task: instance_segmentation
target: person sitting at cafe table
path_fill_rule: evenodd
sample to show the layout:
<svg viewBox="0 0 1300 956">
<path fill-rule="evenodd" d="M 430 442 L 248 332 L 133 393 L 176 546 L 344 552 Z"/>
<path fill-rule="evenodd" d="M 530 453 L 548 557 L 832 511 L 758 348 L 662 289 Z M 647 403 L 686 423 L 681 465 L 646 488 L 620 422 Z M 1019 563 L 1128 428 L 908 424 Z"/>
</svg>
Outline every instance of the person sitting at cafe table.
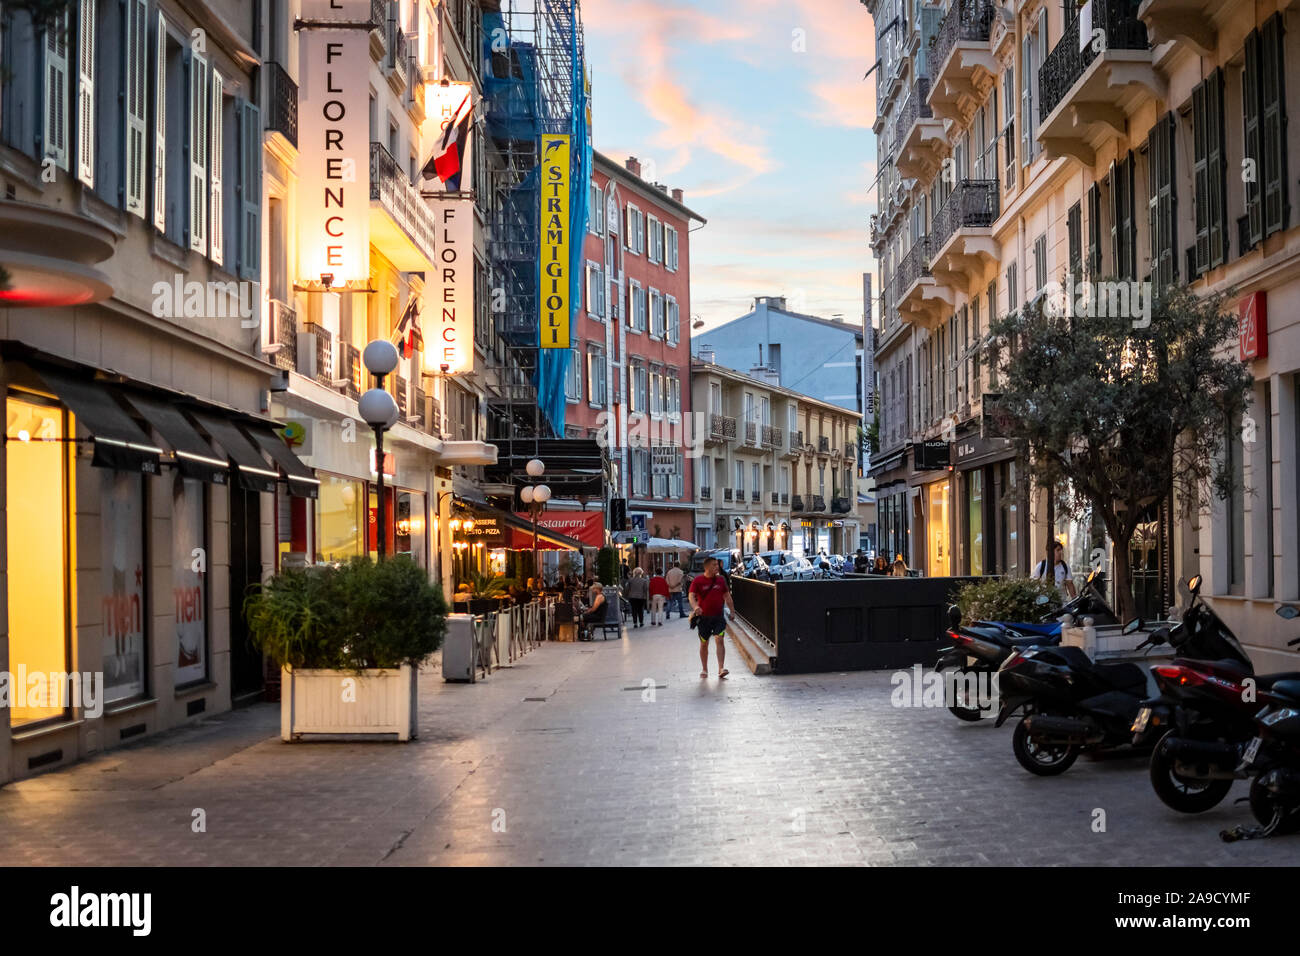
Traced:
<svg viewBox="0 0 1300 956">
<path fill-rule="evenodd" d="M 603 586 L 598 582 L 592 585 L 591 602 L 584 610 L 582 614 L 582 622 L 588 627 L 603 624 L 607 614 L 607 602 L 603 590 Z"/>
</svg>

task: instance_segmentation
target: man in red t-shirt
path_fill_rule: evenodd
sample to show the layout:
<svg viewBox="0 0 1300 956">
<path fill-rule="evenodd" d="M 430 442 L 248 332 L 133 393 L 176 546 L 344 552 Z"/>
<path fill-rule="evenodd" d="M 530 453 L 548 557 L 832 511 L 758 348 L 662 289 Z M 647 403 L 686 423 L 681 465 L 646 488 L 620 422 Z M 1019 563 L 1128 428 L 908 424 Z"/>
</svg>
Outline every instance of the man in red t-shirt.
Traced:
<svg viewBox="0 0 1300 956">
<path fill-rule="evenodd" d="M 709 637 L 716 637 L 716 649 L 720 678 L 725 678 L 729 672 L 723 665 L 725 656 L 724 637 L 726 626 L 724 608 L 736 613 L 728 585 L 720 570 L 718 558 L 708 557 L 704 564 L 704 572 L 692 581 L 688 595 L 692 611 L 692 616 L 700 641 L 700 654 L 702 666 L 701 678 L 707 678 Z"/>
</svg>

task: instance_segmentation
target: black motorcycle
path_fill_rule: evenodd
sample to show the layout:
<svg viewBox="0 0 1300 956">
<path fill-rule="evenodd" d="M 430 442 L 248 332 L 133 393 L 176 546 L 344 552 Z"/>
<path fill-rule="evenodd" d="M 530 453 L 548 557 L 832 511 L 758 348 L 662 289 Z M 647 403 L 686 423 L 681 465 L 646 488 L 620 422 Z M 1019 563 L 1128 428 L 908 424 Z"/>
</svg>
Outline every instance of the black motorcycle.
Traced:
<svg viewBox="0 0 1300 956">
<path fill-rule="evenodd" d="M 1189 581 L 1191 600 L 1179 624 L 1172 629 L 1169 640 L 1177 655 L 1172 663 L 1151 668 L 1160 695 L 1143 702 L 1132 728 L 1136 745 L 1155 743 L 1148 769 L 1153 788 L 1164 804 L 1181 813 L 1199 813 L 1215 807 L 1227 796 L 1234 780 L 1248 776 L 1239 767 L 1243 749 L 1256 735 L 1256 714 L 1271 701 L 1272 688 L 1280 681 L 1300 679 L 1300 671 L 1256 675 L 1249 657 L 1230 629 L 1199 596 L 1200 575 Z M 1182 649 L 1190 643 L 1218 656 L 1213 659 L 1191 660 Z"/>
<path fill-rule="evenodd" d="M 1239 770 L 1253 776 L 1248 799 L 1258 826 L 1238 826 L 1220 832 L 1220 837 L 1227 842 L 1293 833 L 1300 829 L 1300 680 L 1283 680 L 1275 682 L 1270 691 L 1270 704 L 1258 713 L 1257 736 L 1245 746 Z M 1299 638 L 1289 644 L 1300 644 Z"/>
</svg>

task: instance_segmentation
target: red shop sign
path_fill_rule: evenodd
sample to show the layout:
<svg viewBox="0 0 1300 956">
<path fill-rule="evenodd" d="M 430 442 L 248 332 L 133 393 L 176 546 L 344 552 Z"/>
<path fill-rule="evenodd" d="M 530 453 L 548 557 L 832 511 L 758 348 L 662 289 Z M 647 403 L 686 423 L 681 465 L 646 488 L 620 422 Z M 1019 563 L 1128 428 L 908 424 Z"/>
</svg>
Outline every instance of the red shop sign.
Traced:
<svg viewBox="0 0 1300 956">
<path fill-rule="evenodd" d="M 1246 296 L 1241 302 L 1239 308 L 1239 351 L 1241 360 L 1253 360 L 1267 357 L 1268 335 L 1266 291 L 1259 291 Z"/>
</svg>

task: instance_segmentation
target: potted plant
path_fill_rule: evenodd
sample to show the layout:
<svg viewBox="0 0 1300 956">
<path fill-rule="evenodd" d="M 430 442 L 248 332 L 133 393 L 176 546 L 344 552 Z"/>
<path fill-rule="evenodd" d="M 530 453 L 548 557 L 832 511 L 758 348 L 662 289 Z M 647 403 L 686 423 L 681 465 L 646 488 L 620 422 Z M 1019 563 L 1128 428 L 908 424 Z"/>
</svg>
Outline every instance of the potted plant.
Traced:
<svg viewBox="0 0 1300 956">
<path fill-rule="evenodd" d="M 262 585 L 254 585 L 243 606 L 251 641 L 282 669 L 282 740 L 295 740 L 306 734 L 395 734 L 400 741 L 417 736 L 417 683 L 419 666 L 442 645 L 447 607 L 440 590 L 429 582 L 426 572 L 404 555 L 377 564 L 361 556 L 343 564 L 284 569 Z"/>
<path fill-rule="evenodd" d="M 1060 593 L 1053 584 L 1027 577 L 990 578 L 966 584 L 957 592 L 956 601 L 961 610 L 963 621 L 1031 622 L 1040 619 L 1045 608 L 1060 606 Z"/>
<path fill-rule="evenodd" d="M 498 609 L 500 605 L 499 598 L 508 594 L 513 581 L 507 577 L 481 573 L 477 571 L 470 571 L 466 579 L 470 588 L 471 598 L 468 603 L 470 613 L 475 614 L 487 613 Z"/>
</svg>

